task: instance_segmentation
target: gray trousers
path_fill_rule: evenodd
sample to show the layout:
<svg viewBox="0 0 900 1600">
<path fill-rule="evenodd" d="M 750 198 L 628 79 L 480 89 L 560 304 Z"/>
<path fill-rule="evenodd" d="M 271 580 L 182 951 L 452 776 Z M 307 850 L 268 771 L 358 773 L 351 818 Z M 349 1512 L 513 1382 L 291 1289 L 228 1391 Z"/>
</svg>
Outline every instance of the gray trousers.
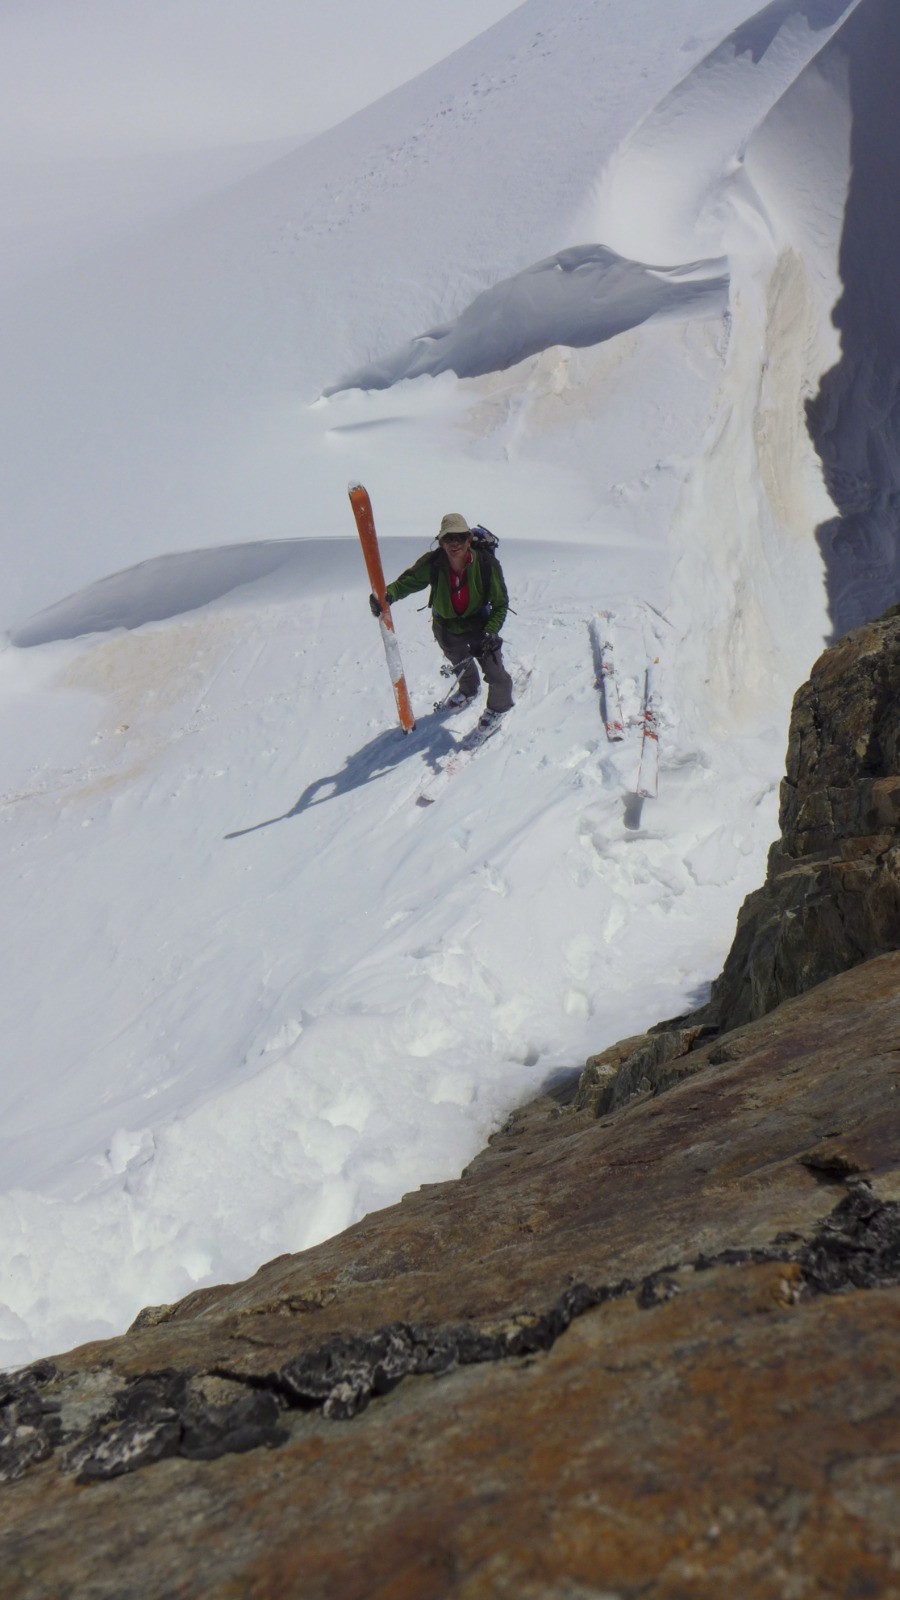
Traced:
<svg viewBox="0 0 900 1600">
<path fill-rule="evenodd" d="M 513 705 L 513 690 L 512 681 L 503 664 L 500 642 L 480 629 L 470 634 L 459 634 L 448 630 L 437 617 L 433 617 L 433 634 L 445 657 L 455 666 L 471 657 L 466 666 L 459 675 L 459 687 L 465 695 L 478 694 L 480 683 L 478 665 L 488 687 L 487 709 L 504 713 Z"/>
</svg>

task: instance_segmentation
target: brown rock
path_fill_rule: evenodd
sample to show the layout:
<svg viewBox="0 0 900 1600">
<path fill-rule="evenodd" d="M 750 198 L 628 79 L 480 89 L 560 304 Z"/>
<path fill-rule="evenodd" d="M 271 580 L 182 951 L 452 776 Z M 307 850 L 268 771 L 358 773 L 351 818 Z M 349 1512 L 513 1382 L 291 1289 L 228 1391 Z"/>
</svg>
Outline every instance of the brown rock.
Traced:
<svg viewBox="0 0 900 1600">
<path fill-rule="evenodd" d="M 579 1080 L 575 1100 L 576 1109 L 590 1108 L 596 1116 L 603 1115 L 611 1106 L 616 1080 L 623 1064 L 635 1055 L 639 1049 L 647 1045 L 651 1035 L 643 1034 L 620 1041 L 603 1051 L 588 1058 Z"/>
<path fill-rule="evenodd" d="M 17 1380 L 33 1427 L 47 1426 L 48 1451 L 0 1490 L 0 1595 L 9 1600 L 322 1597 L 368 1600 L 549 1596 L 743 1597 L 900 1595 L 896 1338 L 900 1329 L 900 954 L 849 971 L 740 1031 L 735 1056 L 712 1063 L 722 1039 L 690 1051 L 691 1077 L 601 1119 L 542 1100 L 513 1120 L 458 1182 L 430 1186 L 307 1253 L 274 1261 L 246 1283 L 202 1292 L 120 1339 L 85 1347 Z M 112 1459 L 133 1469 L 104 1475 Z"/>
<path fill-rule="evenodd" d="M 862 961 L 900 946 L 900 610 L 896 609 L 848 635 L 823 654 L 794 701 L 780 811 L 781 840 L 771 851 L 765 887 L 748 897 L 739 915 L 735 940 L 705 1016 L 725 1031 L 761 1015 L 787 999 Z"/>
</svg>

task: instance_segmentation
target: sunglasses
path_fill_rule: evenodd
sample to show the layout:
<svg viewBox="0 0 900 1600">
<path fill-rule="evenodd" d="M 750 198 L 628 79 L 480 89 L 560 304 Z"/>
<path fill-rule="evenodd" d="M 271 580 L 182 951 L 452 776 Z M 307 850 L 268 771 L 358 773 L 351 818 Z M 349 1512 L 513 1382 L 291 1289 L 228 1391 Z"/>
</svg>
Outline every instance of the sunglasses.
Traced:
<svg viewBox="0 0 900 1600">
<path fill-rule="evenodd" d="M 470 538 L 470 534 L 457 533 L 446 535 L 440 542 L 445 545 L 450 544 L 460 544 L 464 543 Z"/>
</svg>

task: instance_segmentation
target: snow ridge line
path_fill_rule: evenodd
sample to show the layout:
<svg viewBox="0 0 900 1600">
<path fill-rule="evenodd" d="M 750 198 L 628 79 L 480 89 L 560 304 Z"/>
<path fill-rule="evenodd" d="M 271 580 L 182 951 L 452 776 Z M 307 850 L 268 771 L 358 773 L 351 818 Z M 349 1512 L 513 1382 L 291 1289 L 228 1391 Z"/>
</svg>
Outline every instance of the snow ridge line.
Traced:
<svg viewBox="0 0 900 1600">
<path fill-rule="evenodd" d="M 820 0 L 816 6 L 796 0 L 772 0 L 733 29 L 633 127 L 608 163 L 590 209 L 593 235 L 625 257 L 646 262 L 660 260 L 693 262 L 703 245 L 712 253 L 729 254 L 721 229 L 729 208 L 722 206 L 723 192 L 733 186 L 749 142 L 778 103 L 859 5 L 861 0 Z M 716 101 L 719 137 L 710 141 L 710 99 Z M 644 205 L 635 208 L 634 191 L 643 195 Z"/>
</svg>

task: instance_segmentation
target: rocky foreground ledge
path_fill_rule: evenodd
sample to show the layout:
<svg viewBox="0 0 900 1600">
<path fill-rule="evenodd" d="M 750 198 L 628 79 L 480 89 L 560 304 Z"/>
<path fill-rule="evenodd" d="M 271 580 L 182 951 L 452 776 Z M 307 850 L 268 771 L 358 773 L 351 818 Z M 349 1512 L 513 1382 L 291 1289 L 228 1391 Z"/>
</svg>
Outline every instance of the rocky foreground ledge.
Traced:
<svg viewBox="0 0 900 1600">
<path fill-rule="evenodd" d="M 546 1098 L 517 1113 L 457 1182 L 426 1187 L 311 1251 L 275 1260 L 244 1284 L 201 1291 L 175 1306 L 147 1309 L 129 1333 L 0 1380 L 0 1595 L 16 1600 L 324 1597 L 393 1600 L 495 1596 L 518 1600 L 627 1600 L 637 1597 L 900 1596 L 900 925 L 891 911 L 898 834 L 892 799 L 900 721 L 890 688 L 900 682 L 900 619 L 885 618 L 825 654 L 798 700 L 792 732 L 812 726 L 816 744 L 791 765 L 766 887 L 743 908 L 734 950 L 709 1008 L 593 1058 L 570 1105 Z M 831 684 L 853 744 L 828 732 Z M 832 909 L 842 937 L 812 944 Z"/>
</svg>

